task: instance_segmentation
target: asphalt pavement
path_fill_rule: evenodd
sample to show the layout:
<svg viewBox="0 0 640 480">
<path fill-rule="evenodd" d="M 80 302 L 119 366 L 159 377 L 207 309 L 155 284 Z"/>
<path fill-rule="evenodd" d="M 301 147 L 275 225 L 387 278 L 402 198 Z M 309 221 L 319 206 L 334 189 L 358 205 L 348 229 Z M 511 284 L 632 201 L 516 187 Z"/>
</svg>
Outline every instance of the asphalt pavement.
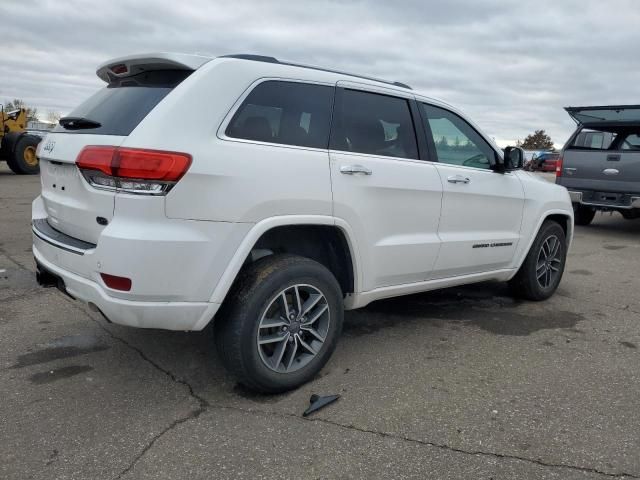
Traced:
<svg viewBox="0 0 640 480">
<path fill-rule="evenodd" d="M 332 359 L 314 381 L 293 392 L 275 396 L 256 395 L 241 387 L 223 370 L 213 347 L 211 330 L 187 333 L 130 329 L 108 324 L 98 315 L 53 289 L 41 289 L 36 284 L 31 250 L 30 205 L 40 188 L 38 176 L 16 176 L 0 163 L 0 479 L 283 479 L 292 478 L 577 479 L 640 478 L 640 279 L 640 220 L 626 221 L 619 215 L 598 214 L 591 227 L 577 227 L 564 278 L 556 295 L 545 303 L 514 301 L 501 283 L 487 283 L 377 302 L 364 309 L 347 313 L 344 334 Z M 341 394 L 340 400 L 307 418 L 301 417 L 311 394 Z"/>
</svg>

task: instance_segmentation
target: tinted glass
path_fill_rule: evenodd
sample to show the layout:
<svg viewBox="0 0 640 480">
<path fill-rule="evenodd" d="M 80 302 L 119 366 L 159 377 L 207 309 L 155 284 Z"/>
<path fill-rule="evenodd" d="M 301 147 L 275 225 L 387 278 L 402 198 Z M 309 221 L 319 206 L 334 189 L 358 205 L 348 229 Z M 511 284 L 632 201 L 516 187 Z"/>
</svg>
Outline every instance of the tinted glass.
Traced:
<svg viewBox="0 0 640 480">
<path fill-rule="evenodd" d="M 343 90 L 342 103 L 339 116 L 334 123 L 336 129 L 332 135 L 332 148 L 339 150 L 378 155 L 418 159 L 418 153 L 415 132 L 408 101 L 400 98 L 352 90 Z"/>
<path fill-rule="evenodd" d="M 250 93 L 234 116 L 225 133 L 230 137 L 273 143 L 319 148 L 327 148 L 334 88 L 333 87 L 292 82 L 268 81 L 260 84 Z"/>
<path fill-rule="evenodd" d="M 76 117 L 91 120 L 101 125 L 96 128 L 66 129 L 59 125 L 53 130 L 57 132 L 74 133 L 78 134 L 129 135 L 148 113 L 178 84 L 192 72 L 185 71 L 150 71 L 115 81 L 97 92 L 71 112 L 67 117 Z"/>
<path fill-rule="evenodd" d="M 489 169 L 491 165 L 490 159 L 495 159 L 495 153 L 491 147 L 468 123 L 455 114 L 444 109 L 425 104 L 420 105 L 428 122 L 436 149 L 439 162 L 444 163 L 479 168 Z"/>
<path fill-rule="evenodd" d="M 615 131 L 604 131 L 589 129 L 583 129 L 575 138 L 573 142 L 568 148 L 574 148 L 596 150 L 607 150 L 611 148 L 614 141 L 618 135 Z"/>
<path fill-rule="evenodd" d="M 621 146 L 621 150 L 640 150 L 640 134 L 629 134 L 624 140 Z"/>
<path fill-rule="evenodd" d="M 581 124 L 590 124 L 610 121 L 617 122 L 636 122 L 640 121 L 640 106 L 622 106 L 620 107 L 581 107 L 567 108 L 568 113 Z"/>
</svg>

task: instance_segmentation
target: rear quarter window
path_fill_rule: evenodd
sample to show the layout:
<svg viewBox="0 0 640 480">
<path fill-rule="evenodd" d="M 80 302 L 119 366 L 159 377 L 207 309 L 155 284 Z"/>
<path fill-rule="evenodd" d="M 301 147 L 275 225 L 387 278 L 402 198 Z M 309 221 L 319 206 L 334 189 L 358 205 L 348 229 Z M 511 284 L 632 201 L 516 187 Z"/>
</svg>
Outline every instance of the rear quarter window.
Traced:
<svg viewBox="0 0 640 480">
<path fill-rule="evenodd" d="M 86 128 L 66 129 L 60 124 L 52 131 L 75 134 L 93 134 L 127 136 L 148 114 L 163 99 L 181 82 L 192 72 L 181 70 L 147 71 L 136 75 L 115 80 L 107 86 L 97 92 L 66 116 L 96 121 L 101 126 L 94 128 Z"/>
<path fill-rule="evenodd" d="M 229 137 L 270 143 L 327 149 L 328 145 L 330 122 L 334 91 L 333 87 L 321 85 L 282 81 L 266 81 L 256 86 L 247 97 L 234 115 L 225 133 Z"/>
</svg>

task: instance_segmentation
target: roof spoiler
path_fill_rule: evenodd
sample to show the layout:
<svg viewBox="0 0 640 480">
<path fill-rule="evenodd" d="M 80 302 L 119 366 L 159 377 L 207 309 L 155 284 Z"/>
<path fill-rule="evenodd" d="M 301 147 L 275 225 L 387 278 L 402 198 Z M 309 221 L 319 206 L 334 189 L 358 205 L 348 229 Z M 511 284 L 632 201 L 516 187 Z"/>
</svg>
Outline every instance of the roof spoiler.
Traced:
<svg viewBox="0 0 640 480">
<path fill-rule="evenodd" d="M 194 71 L 212 59 L 212 57 L 186 54 L 166 53 L 153 53 L 149 54 L 140 54 L 116 58 L 108 61 L 99 66 L 96 72 L 97 76 L 105 82 L 109 83 L 116 79 L 122 78 L 138 74 L 145 71 L 162 70 L 181 70 Z"/>
</svg>

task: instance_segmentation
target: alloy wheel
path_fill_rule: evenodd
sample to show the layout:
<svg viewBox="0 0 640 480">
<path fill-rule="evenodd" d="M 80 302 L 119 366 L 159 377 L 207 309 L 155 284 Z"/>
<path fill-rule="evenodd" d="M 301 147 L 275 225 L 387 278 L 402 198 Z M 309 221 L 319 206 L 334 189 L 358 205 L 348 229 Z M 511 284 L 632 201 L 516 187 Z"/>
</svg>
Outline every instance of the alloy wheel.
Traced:
<svg viewBox="0 0 640 480">
<path fill-rule="evenodd" d="M 329 330 L 330 320 L 330 309 L 324 294 L 314 286 L 306 284 L 297 284 L 285 288 L 275 295 L 263 313 L 258 328 L 257 345 L 262 362 L 270 369 L 279 373 L 289 373 L 297 370 L 308 364 L 320 351 L 324 343 Z"/>
<path fill-rule="evenodd" d="M 560 269 L 562 262 L 562 245 L 559 239 L 556 235 L 551 235 L 544 240 L 541 246 L 538 256 L 536 266 L 536 276 L 538 284 L 543 288 L 547 288 L 554 284 L 560 273 Z"/>
</svg>

